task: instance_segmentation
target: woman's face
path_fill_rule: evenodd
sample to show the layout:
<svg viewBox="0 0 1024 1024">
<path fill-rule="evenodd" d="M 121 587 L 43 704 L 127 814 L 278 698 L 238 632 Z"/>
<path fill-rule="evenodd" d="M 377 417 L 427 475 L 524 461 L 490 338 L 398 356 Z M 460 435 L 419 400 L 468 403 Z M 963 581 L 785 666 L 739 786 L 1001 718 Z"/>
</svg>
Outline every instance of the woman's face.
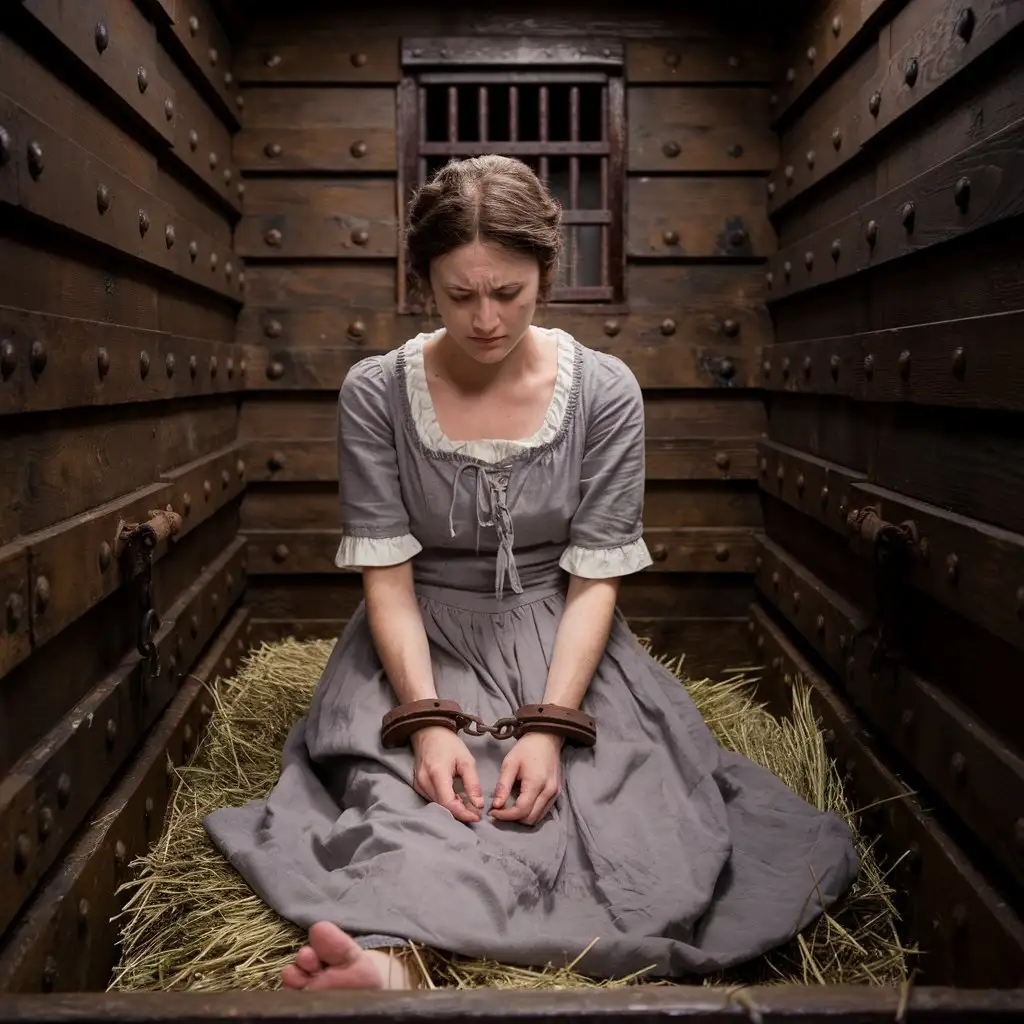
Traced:
<svg viewBox="0 0 1024 1024">
<path fill-rule="evenodd" d="M 430 283 L 435 302 L 449 337 L 462 351 L 477 362 L 489 364 L 502 361 L 525 336 L 532 322 L 537 303 L 539 284 L 539 267 L 535 259 L 485 242 L 475 241 L 434 260 L 431 266 Z"/>
</svg>

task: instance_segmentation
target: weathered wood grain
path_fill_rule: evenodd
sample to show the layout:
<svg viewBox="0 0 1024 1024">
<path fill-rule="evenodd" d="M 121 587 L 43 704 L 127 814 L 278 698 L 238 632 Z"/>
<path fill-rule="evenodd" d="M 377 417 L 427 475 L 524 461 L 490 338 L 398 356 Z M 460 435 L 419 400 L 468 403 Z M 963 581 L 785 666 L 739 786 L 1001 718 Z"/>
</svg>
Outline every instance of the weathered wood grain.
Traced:
<svg viewBox="0 0 1024 1024">
<path fill-rule="evenodd" d="M 646 40 L 632 39 L 627 42 L 625 74 L 630 83 L 666 83 L 689 84 L 733 83 L 770 83 L 775 79 L 778 68 L 776 53 L 766 37 L 752 38 L 746 33 L 729 40 L 722 35 L 701 35 Z"/>
<path fill-rule="evenodd" d="M 0 854 L 6 864 L 14 863 L 14 881 L 0 890 L 0 927 L 6 928 L 105 789 L 179 688 L 190 665 L 244 590 L 244 539 L 239 538 L 197 577 L 169 610 L 154 640 L 160 653 L 160 674 L 147 669 L 137 652 L 130 652 L 118 668 L 101 682 L 4 778 L 0 791 Z"/>
<path fill-rule="evenodd" d="M 196 665 L 192 663 L 201 649 L 190 644 L 189 660 L 182 664 L 180 687 L 123 773 L 116 787 L 96 809 L 93 822 L 79 835 L 53 873 L 27 905 L 0 954 L 0 984 L 6 992 L 39 993 L 95 991 L 105 989 L 117 960 L 117 916 L 128 896 L 117 889 L 131 874 L 130 864 L 160 838 L 177 779 L 174 770 L 190 761 L 213 714 L 210 692 L 219 678 L 229 678 L 247 645 L 248 611 L 243 605 L 227 621 L 213 620 L 203 630 L 203 643 L 215 630 L 217 634 Z"/>
<path fill-rule="evenodd" d="M 630 257 L 745 258 L 767 257 L 775 251 L 775 236 L 765 210 L 763 186 L 757 179 L 740 177 L 699 178 L 631 177 L 628 182 L 627 252 Z"/>
<path fill-rule="evenodd" d="M 769 93 L 762 88 L 634 86 L 626 91 L 628 136 L 628 171 L 633 172 L 766 172 L 774 169 L 778 158 L 778 138 L 769 128 Z"/>
<path fill-rule="evenodd" d="M 240 83 L 266 85 L 286 82 L 292 84 L 313 83 L 349 84 L 397 82 L 400 76 L 398 35 L 360 36 L 341 28 L 312 30 L 301 23 L 269 33 L 256 29 L 239 47 L 235 56 L 234 71 Z"/>
<path fill-rule="evenodd" d="M 889 876 L 890 883 L 910 898 L 900 901 L 905 930 L 929 952 L 920 965 L 923 984 L 1014 987 L 1024 971 L 1024 924 L 977 868 L 888 764 L 888 757 L 837 693 L 833 685 L 816 672 L 759 604 L 751 608 L 752 631 L 759 655 L 766 665 L 765 685 L 772 688 L 774 704 L 792 705 L 786 680 L 799 680 L 810 689 L 811 707 L 821 719 L 828 752 L 843 769 L 852 807 L 858 808 L 879 840 L 878 851 L 895 873 Z"/>
</svg>

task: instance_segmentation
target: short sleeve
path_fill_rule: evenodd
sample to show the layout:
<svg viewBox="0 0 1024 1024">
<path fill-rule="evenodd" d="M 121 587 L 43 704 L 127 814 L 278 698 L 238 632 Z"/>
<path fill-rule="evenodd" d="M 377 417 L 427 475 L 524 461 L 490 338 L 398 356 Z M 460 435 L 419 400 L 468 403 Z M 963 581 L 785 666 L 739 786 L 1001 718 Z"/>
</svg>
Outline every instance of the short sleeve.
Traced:
<svg viewBox="0 0 1024 1024">
<path fill-rule="evenodd" d="M 410 531 L 410 521 L 401 494 L 394 428 L 389 412 L 386 373 L 377 358 L 361 360 L 347 374 L 339 393 L 337 422 L 338 431 L 339 487 L 342 535 L 334 564 L 340 568 L 380 567 L 401 564 L 416 555 L 423 548 Z"/>
<path fill-rule="evenodd" d="M 594 579 L 622 576 L 644 569 L 653 562 L 643 538 L 643 512 L 645 477 L 645 429 L 643 395 L 635 376 L 621 360 L 604 354 L 596 354 L 598 360 L 591 388 L 590 408 L 585 408 L 586 433 L 580 483 L 581 499 L 570 525 L 570 542 L 560 560 L 561 568 L 574 575 Z"/>
</svg>

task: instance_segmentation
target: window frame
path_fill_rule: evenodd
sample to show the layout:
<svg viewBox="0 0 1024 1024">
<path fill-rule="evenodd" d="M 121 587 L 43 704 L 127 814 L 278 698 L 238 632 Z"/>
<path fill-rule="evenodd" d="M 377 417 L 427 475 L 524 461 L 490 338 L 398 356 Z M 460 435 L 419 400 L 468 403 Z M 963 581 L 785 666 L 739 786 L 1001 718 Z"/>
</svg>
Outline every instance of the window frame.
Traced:
<svg viewBox="0 0 1024 1024">
<path fill-rule="evenodd" d="M 397 188 L 398 219 L 404 230 L 408 208 L 427 157 L 493 152 L 532 157 L 568 157 L 575 167 L 574 156 L 601 156 L 606 162 L 604 194 L 606 205 L 600 210 L 563 210 L 564 224 L 607 224 L 601 257 L 606 283 L 598 286 L 569 286 L 555 291 L 547 307 L 574 312 L 617 313 L 626 307 L 625 219 L 626 153 L 624 51 L 621 39 L 599 39 L 586 42 L 552 38 L 528 39 L 517 37 L 404 38 L 401 43 L 401 77 L 397 86 L 396 129 L 398 167 Z M 545 84 L 602 85 L 602 140 L 598 142 L 563 141 L 423 142 L 427 117 L 421 102 L 427 88 L 448 85 L 536 85 L 543 89 Z M 399 245 L 397 259 L 397 304 L 399 313 L 423 314 L 423 309 L 409 297 L 411 281 L 404 257 L 404 246 Z M 544 125 L 550 116 L 541 100 L 537 119 Z M 571 114 L 577 127 L 579 102 L 575 100 Z"/>
</svg>

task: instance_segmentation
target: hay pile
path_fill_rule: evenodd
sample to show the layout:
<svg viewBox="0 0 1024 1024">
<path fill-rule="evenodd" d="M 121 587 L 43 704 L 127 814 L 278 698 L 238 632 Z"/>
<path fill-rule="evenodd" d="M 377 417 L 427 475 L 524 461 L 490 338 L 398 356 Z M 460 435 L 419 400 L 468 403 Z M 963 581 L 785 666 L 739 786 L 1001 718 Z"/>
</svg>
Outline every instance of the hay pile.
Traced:
<svg viewBox="0 0 1024 1024">
<path fill-rule="evenodd" d="M 304 932 L 269 909 L 213 847 L 201 822 L 206 813 L 220 806 L 237 805 L 269 791 L 277 780 L 282 746 L 291 726 L 307 705 L 335 641 L 287 639 L 252 651 L 231 680 L 221 682 L 211 693 L 215 707 L 208 736 L 189 765 L 180 769 L 164 835 L 147 855 L 135 861 L 137 876 L 121 888 L 131 891 L 121 918 L 121 959 L 110 984 L 111 990 L 225 990 L 278 988 L 281 970 L 305 939 Z M 858 837 L 861 875 L 842 904 L 810 925 L 788 945 L 742 967 L 702 980 L 707 985 L 785 982 L 897 984 L 907 979 L 909 951 L 901 946 L 890 889 L 865 837 Z M 857 817 L 844 801 L 839 775 L 828 758 L 803 685 L 795 685 L 793 720 L 778 721 L 753 700 L 749 678 L 741 673 L 723 682 L 685 679 L 681 661 L 662 660 L 685 685 L 720 742 L 770 769 L 816 807 L 836 811 L 857 830 Z M 533 970 L 418 950 L 433 985 L 462 988 L 612 987 L 649 981 L 640 977 L 596 981 L 574 972 L 572 965 Z"/>
</svg>

